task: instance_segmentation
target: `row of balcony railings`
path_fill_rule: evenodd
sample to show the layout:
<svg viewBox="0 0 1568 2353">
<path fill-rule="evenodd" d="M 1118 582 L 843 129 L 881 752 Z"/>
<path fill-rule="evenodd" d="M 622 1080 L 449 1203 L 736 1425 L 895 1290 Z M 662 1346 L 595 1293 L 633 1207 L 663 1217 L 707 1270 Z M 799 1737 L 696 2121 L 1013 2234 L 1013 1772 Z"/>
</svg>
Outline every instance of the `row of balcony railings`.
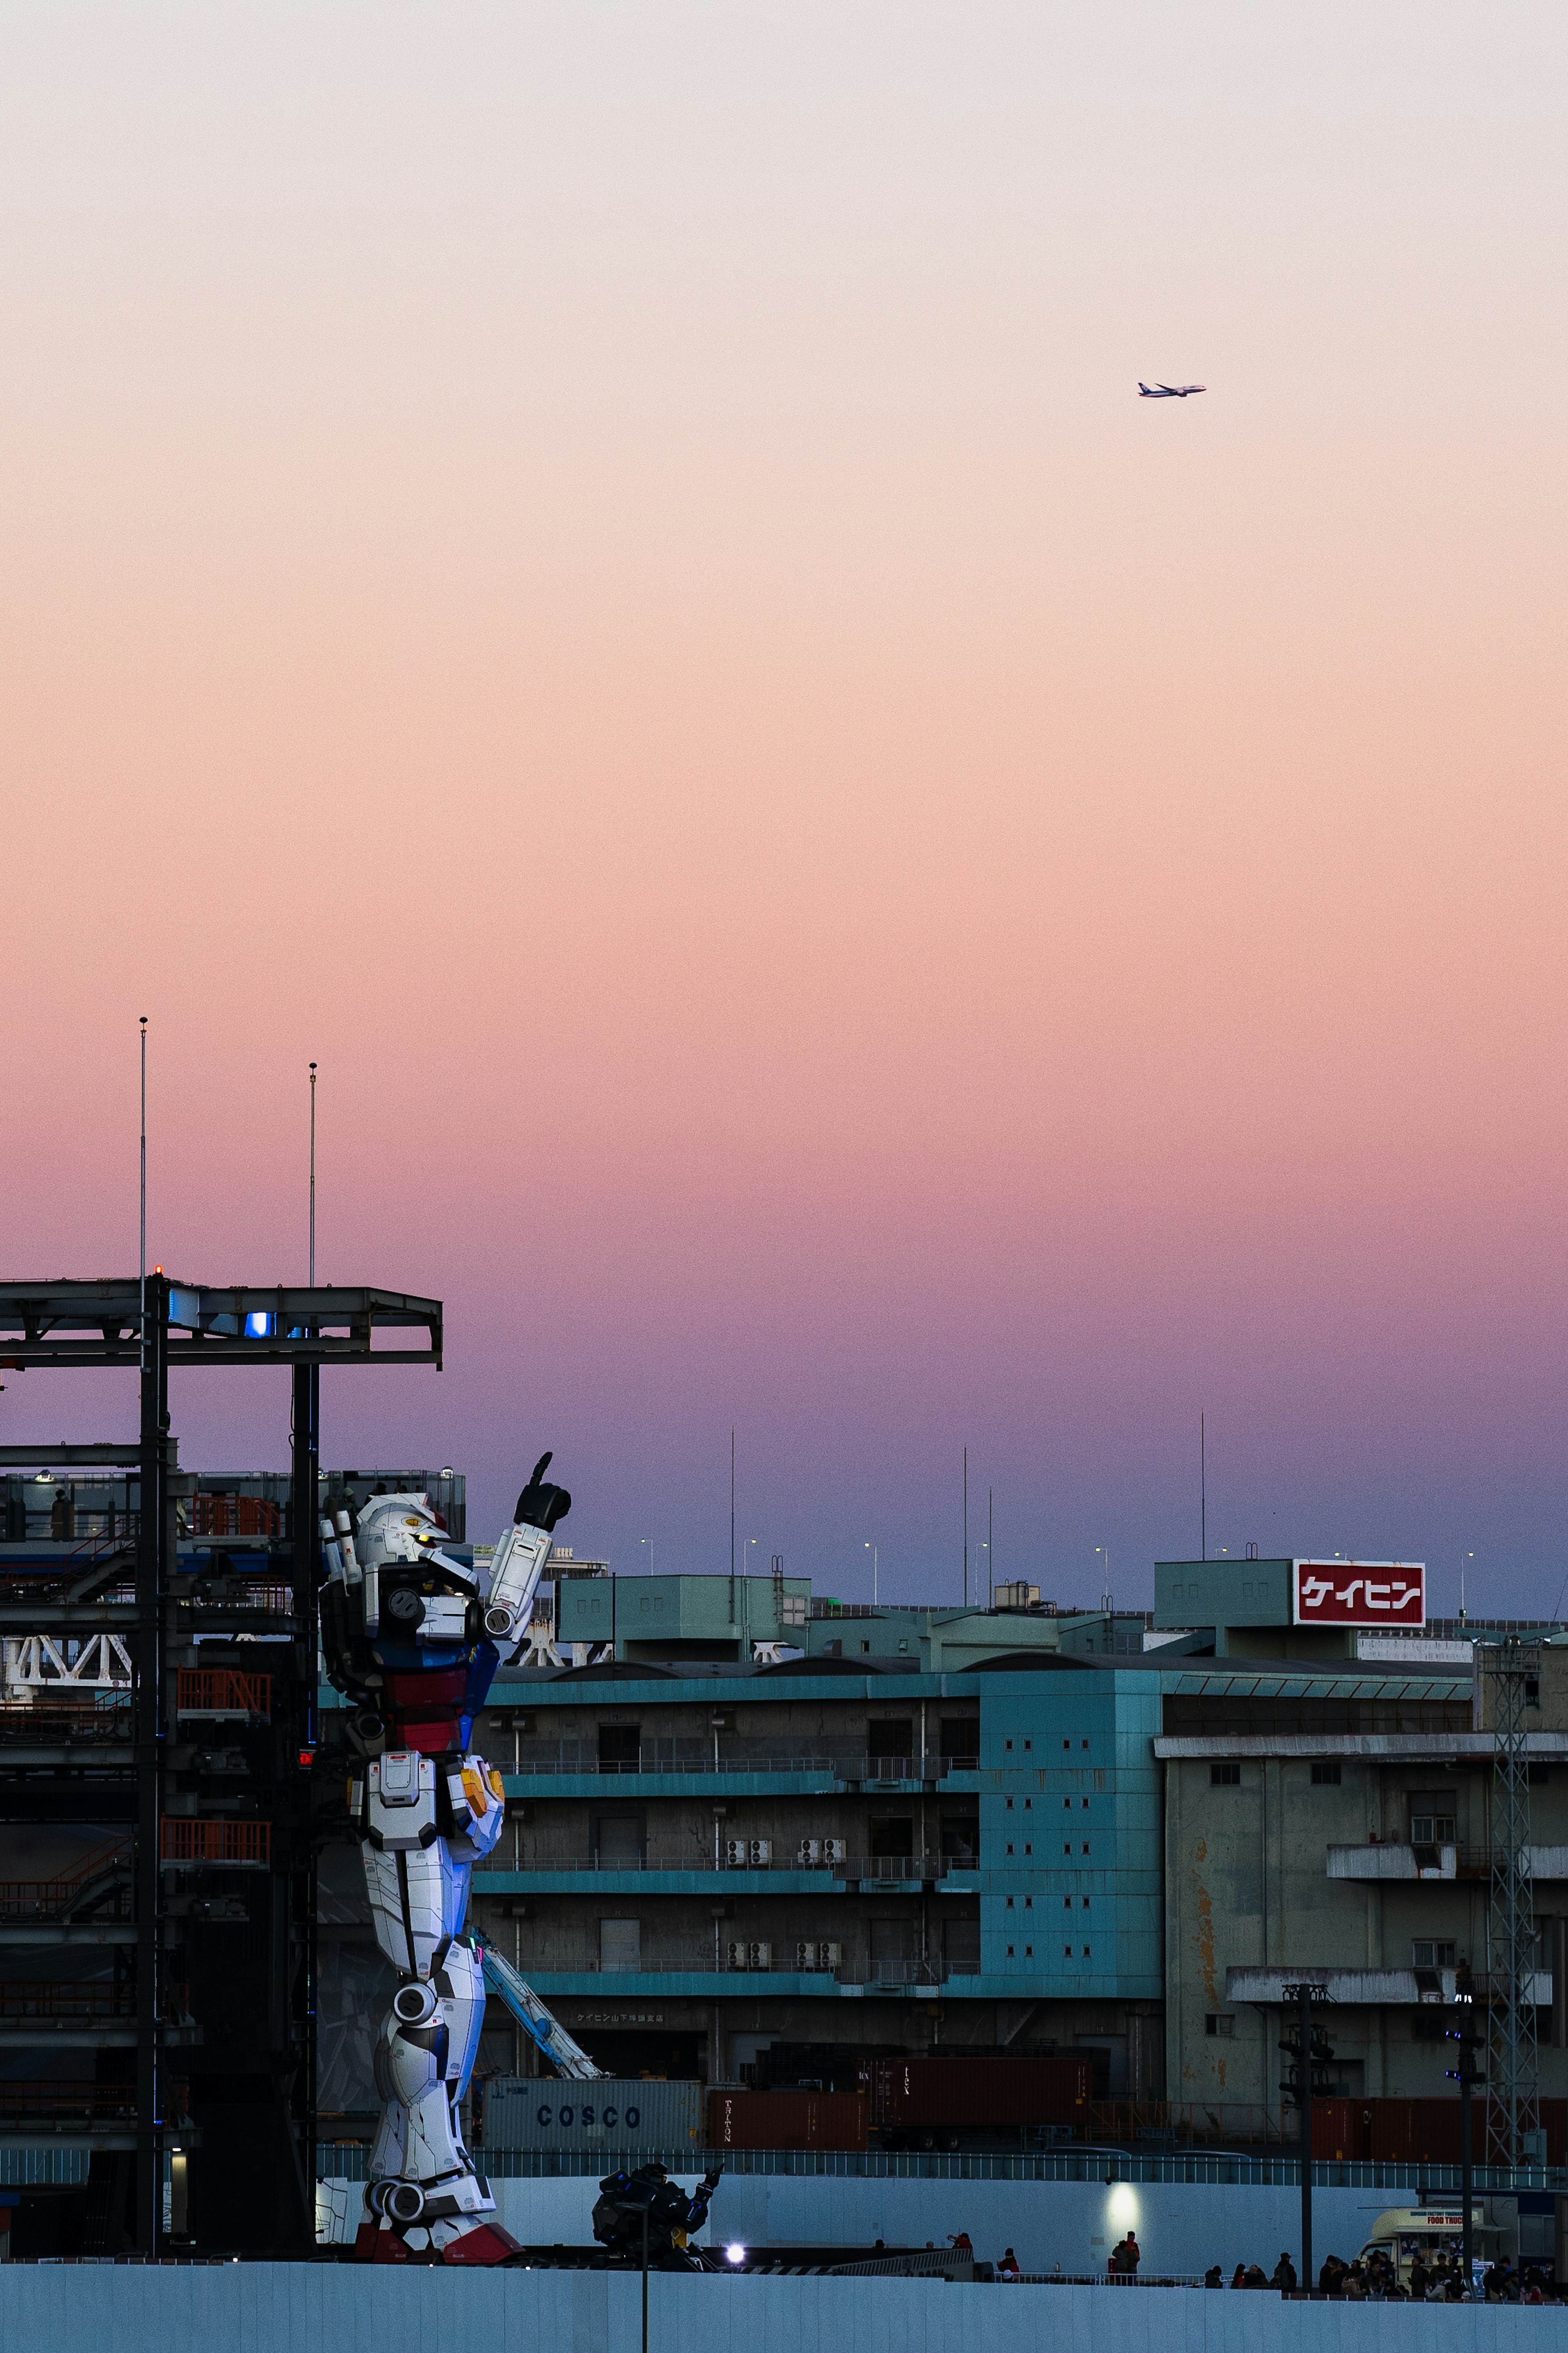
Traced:
<svg viewBox="0 0 1568 2353">
<path fill-rule="evenodd" d="M 830 1976 L 837 1984 L 903 1989 L 942 1985 L 951 1978 L 981 1974 L 979 1959 L 931 1959 L 917 1957 L 848 1961 L 829 1959 L 821 1949 L 804 1951 L 798 1940 L 783 1941 L 748 1940 L 743 1952 L 731 1950 L 727 1941 L 715 1952 L 711 1947 L 646 1953 L 637 1959 L 591 1956 L 564 1968 L 561 1974 L 616 1976 L 805 1974 Z"/>
<path fill-rule="evenodd" d="M 106 2127 L 135 2122 L 138 2117 L 137 2088 L 133 2079 L 113 2084 L 85 2079 L 33 2077 L 25 2079 L 0 2079 L 0 2128 L 36 2126 L 57 2129 Z M 189 2088 L 186 2083 L 165 2079 L 161 2085 L 162 2121 L 166 2124 L 189 2124 Z"/>
<path fill-rule="evenodd" d="M 736 1871 L 818 1871 L 838 1879 L 891 1882 L 934 1881 L 981 1867 L 976 1852 L 879 1855 L 805 1853 L 803 1848 L 830 1846 L 839 1842 L 812 1841 L 798 1842 L 749 1841 L 729 1842 L 748 1852 L 713 1855 L 689 1852 L 667 1856 L 601 1852 L 559 1856 L 535 1852 L 511 1860 L 496 1855 L 474 1871 L 474 1891 L 482 1894 L 487 1875 L 528 1873 L 709 1873 Z"/>
<path fill-rule="evenodd" d="M 591 1743 L 521 1743 L 514 1754 L 513 1770 L 518 1775 L 606 1776 L 689 1774 L 708 1775 L 832 1773 L 842 1781 L 926 1781 L 979 1768 L 979 1754 L 869 1754 L 864 1746 L 827 1744 L 788 1751 L 673 1737 L 647 1740 L 624 1754 L 608 1753 Z"/>
</svg>

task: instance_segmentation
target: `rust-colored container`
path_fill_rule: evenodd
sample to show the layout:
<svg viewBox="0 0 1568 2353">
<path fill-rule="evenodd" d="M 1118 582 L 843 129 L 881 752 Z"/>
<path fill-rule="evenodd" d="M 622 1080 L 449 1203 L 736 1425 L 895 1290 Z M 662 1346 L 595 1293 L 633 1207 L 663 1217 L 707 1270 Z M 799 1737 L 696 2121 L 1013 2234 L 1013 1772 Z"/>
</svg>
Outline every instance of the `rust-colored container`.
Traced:
<svg viewBox="0 0 1568 2353">
<path fill-rule="evenodd" d="M 1371 2155 L 1370 2102 L 1338 2097 L 1314 2099 L 1312 2105 L 1312 2141 L 1314 2159 L 1321 2162 L 1364 2161 Z"/>
<path fill-rule="evenodd" d="M 874 2060 L 868 2068 L 870 2122 L 875 2127 L 899 2129 L 924 2126 L 1010 2126 L 1071 2122 L 1080 2116 L 1091 2096 L 1092 2067 L 1088 2058 L 1029 2057 Z"/>
<path fill-rule="evenodd" d="M 1371 2111 L 1370 2156 L 1373 2160 L 1385 2162 L 1458 2164 L 1460 2157 L 1460 2104 L 1457 2094 L 1447 2097 L 1405 2098 L 1382 2097 L 1363 2104 Z M 1485 2108 L 1479 2106 L 1473 2112 L 1479 2144 L 1484 2144 Z M 1484 2146 L 1478 2146 L 1478 2159 L 1484 2162 Z"/>
<path fill-rule="evenodd" d="M 709 2138 L 713 2148 L 864 2150 L 867 2147 L 867 2101 L 858 2094 L 796 2090 L 759 2092 L 715 2090 L 709 2099 Z"/>
</svg>

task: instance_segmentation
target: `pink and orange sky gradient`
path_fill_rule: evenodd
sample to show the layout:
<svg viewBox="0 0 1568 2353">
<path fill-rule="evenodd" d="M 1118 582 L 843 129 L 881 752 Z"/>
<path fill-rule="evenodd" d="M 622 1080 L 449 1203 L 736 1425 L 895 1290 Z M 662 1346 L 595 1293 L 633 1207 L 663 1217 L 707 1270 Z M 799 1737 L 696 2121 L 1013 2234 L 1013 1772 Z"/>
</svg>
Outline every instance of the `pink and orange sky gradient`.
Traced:
<svg viewBox="0 0 1568 2353">
<path fill-rule="evenodd" d="M 1442 1611 L 1472 1550 L 1471 1602 L 1544 1613 L 1568 1574 L 1563 450 L 1568 18 L 1543 5 L 944 5 L 915 0 L 206 5 L 24 1 L 0 15 L 0 755 L 5 781 L 4 1272 L 88 1273 L 135 1265 L 136 1016 L 151 1017 L 153 1254 L 195 1280 L 303 1276 L 306 1063 L 321 1061 L 321 1274 L 440 1294 L 449 1308 L 446 1373 L 346 1373 L 324 1384 L 325 1455 L 461 1465 L 483 1535 L 546 1442 L 579 1503 L 563 1535 L 629 1569 L 726 1567 L 731 1422 L 747 1551 L 858 1596 L 878 1542 L 885 1597 L 957 1598 L 960 1448 L 969 1443 L 974 1564 L 994 1485 L 998 1567 L 1067 1599 L 1149 1599 L 1152 1558 L 1196 1549 L 1198 1412 L 1208 1413 L 1210 1546 L 1427 1558 Z M 283 1460 L 287 1399 L 262 1372 L 174 1393 L 185 1461 L 238 1469 Z M 125 1384 L 12 1374 L 0 1423 L 9 1440 L 131 1427 Z M 1156 375 L 1211 387 L 1185 404 L 1136 398 Z"/>
</svg>

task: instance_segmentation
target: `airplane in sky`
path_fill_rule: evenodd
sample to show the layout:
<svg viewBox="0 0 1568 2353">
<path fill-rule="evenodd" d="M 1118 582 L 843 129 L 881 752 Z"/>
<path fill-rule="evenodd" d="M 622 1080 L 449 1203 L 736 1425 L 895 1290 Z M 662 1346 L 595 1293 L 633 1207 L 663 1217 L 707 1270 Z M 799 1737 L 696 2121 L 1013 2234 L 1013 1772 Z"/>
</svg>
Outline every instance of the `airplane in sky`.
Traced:
<svg viewBox="0 0 1568 2353">
<path fill-rule="evenodd" d="M 1184 397 L 1205 391 L 1206 387 L 1201 385 L 1189 385 L 1182 386 L 1175 386 L 1161 384 L 1152 386 L 1140 382 L 1139 389 L 1141 396 L 1156 398 L 1172 397 Z"/>
</svg>

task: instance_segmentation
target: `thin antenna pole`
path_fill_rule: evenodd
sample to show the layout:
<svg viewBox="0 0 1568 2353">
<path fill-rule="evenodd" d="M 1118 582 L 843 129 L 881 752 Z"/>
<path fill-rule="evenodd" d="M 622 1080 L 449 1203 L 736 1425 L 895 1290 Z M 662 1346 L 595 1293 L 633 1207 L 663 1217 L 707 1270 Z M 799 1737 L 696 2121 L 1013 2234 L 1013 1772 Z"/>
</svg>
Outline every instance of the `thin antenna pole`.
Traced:
<svg viewBox="0 0 1568 2353">
<path fill-rule="evenodd" d="M 146 1074 L 147 1016 L 140 1017 L 140 1121 L 139 1308 L 141 1345 L 144 1363 L 147 1339 L 146 1327 Z"/>
<path fill-rule="evenodd" d="M 736 1623 L 736 1432 L 733 1425 L 731 1429 L 730 1500 L 730 1565 L 729 1615 L 731 1627 Z"/>
<path fill-rule="evenodd" d="M 1200 1415 L 1200 1508 L 1201 1559 L 1206 1562 L 1206 1437 L 1205 1416 L 1201 1410 Z"/>
<path fill-rule="evenodd" d="M 310 1065 L 310 1178 L 309 1199 L 309 1284 L 313 1289 L 316 1277 L 316 1104 L 317 1062 L 311 1061 Z"/>
<path fill-rule="evenodd" d="M 988 1609 L 994 1606 L 994 1491 L 988 1487 L 987 1495 L 987 1557 L 988 1577 Z"/>
<path fill-rule="evenodd" d="M 967 1447 L 965 1443 L 963 1452 L 963 1602 L 967 1607 L 969 1573 L 968 1516 L 967 1464 Z"/>
</svg>

